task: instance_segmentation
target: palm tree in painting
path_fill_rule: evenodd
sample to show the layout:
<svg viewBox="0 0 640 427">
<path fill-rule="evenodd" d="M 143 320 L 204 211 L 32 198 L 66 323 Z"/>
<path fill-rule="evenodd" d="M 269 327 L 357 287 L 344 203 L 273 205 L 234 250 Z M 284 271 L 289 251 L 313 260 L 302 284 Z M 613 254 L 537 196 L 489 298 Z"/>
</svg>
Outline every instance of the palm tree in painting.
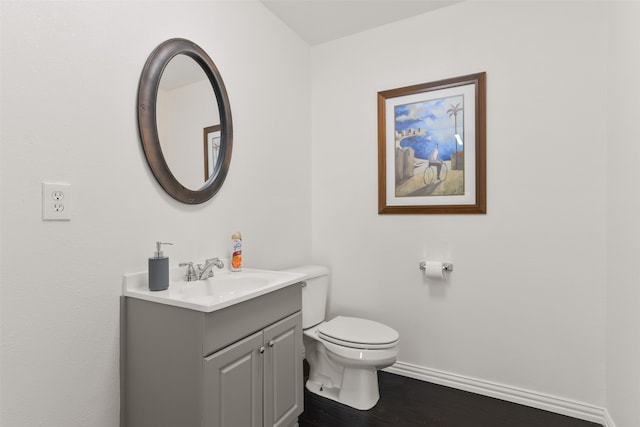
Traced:
<svg viewBox="0 0 640 427">
<path fill-rule="evenodd" d="M 461 108 L 459 103 L 454 106 L 455 105 L 450 105 L 450 108 L 446 111 L 449 115 L 449 117 L 454 117 L 454 133 L 457 134 L 457 113 L 463 110 L 462 106 Z M 456 148 L 456 152 L 458 152 L 458 145 L 456 142 L 455 146 Z"/>
</svg>

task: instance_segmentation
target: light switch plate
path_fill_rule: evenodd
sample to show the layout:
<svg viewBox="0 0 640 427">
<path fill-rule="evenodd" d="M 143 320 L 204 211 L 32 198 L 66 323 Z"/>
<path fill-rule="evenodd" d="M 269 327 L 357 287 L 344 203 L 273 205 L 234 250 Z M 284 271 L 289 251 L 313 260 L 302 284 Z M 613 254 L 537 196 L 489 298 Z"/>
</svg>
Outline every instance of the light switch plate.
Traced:
<svg viewBox="0 0 640 427">
<path fill-rule="evenodd" d="M 48 183 L 42 182 L 42 220 L 58 220 L 67 221 L 71 220 L 72 207 L 71 198 L 71 184 L 55 183 Z"/>
</svg>

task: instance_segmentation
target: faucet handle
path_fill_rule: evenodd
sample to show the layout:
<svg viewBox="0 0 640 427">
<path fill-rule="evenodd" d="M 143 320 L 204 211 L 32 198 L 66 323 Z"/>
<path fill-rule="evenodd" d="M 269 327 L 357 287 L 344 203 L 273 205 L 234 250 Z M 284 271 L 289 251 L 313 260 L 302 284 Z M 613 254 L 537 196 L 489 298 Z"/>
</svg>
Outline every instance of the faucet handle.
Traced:
<svg viewBox="0 0 640 427">
<path fill-rule="evenodd" d="M 187 282 L 197 280 L 197 274 L 194 267 L 193 262 L 187 262 L 185 263 L 180 263 L 179 266 L 182 267 L 187 266 L 185 278 Z"/>
<path fill-rule="evenodd" d="M 224 264 L 222 260 L 218 257 L 215 257 L 213 258 L 208 259 L 205 261 L 207 264 L 211 263 L 217 267 L 219 269 L 220 269 L 224 268 Z"/>
</svg>

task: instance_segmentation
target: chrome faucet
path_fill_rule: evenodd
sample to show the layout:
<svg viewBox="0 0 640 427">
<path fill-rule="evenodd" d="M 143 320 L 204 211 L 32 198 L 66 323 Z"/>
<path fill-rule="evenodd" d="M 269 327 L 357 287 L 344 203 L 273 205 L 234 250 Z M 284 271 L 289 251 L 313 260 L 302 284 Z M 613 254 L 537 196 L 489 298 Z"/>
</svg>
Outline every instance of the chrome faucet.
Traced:
<svg viewBox="0 0 640 427">
<path fill-rule="evenodd" d="M 185 280 L 188 282 L 202 280 L 209 278 L 214 276 L 213 266 L 214 266 L 220 269 L 224 268 L 224 263 L 217 257 L 214 258 L 206 259 L 204 265 L 198 263 L 195 267 L 193 262 L 187 262 L 178 264 L 181 267 L 187 267 L 185 275 Z"/>
<path fill-rule="evenodd" d="M 201 264 L 197 264 L 197 269 L 198 273 L 197 274 L 198 280 L 203 280 L 214 276 L 213 266 L 214 266 L 220 269 L 224 268 L 224 263 L 217 257 L 213 257 L 215 258 L 206 259 L 203 267 Z"/>
</svg>

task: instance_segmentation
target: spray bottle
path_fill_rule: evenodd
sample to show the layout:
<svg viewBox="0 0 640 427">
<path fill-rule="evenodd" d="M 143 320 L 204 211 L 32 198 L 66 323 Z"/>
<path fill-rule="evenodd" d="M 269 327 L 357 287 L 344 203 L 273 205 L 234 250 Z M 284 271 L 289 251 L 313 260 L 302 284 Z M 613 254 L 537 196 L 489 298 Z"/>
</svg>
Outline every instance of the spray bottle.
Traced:
<svg viewBox="0 0 640 427">
<path fill-rule="evenodd" d="M 242 267 L 242 237 L 240 231 L 232 234 L 231 238 L 232 240 L 232 244 L 231 265 L 230 267 L 231 271 L 241 271 Z"/>
</svg>

